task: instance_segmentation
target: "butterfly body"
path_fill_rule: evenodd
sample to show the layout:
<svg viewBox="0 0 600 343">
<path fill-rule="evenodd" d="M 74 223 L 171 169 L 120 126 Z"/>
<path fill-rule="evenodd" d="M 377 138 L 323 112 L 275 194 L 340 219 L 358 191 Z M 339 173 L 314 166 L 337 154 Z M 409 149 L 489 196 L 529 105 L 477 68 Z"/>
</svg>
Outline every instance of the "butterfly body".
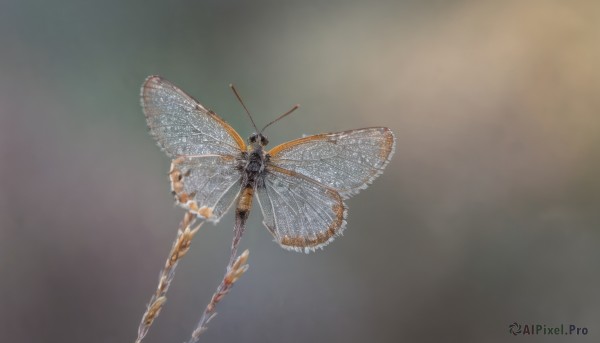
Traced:
<svg viewBox="0 0 600 343">
<path fill-rule="evenodd" d="M 252 134 L 248 140 L 249 144 L 246 152 L 242 152 L 240 156 L 240 163 L 238 167 L 241 173 L 242 181 L 242 187 L 254 187 L 260 179 L 260 178 L 264 176 L 265 168 L 269 160 L 269 155 L 265 152 L 264 147 L 269 141 L 261 134 Z"/>
<path fill-rule="evenodd" d="M 237 168 L 240 172 L 240 182 L 242 190 L 236 208 L 236 226 L 242 227 L 247 219 L 252 206 L 252 202 L 254 195 L 254 191 L 256 187 L 264 187 L 265 168 L 270 156 L 265 152 L 264 147 L 269 142 L 264 135 L 255 133 L 249 137 L 247 151 L 241 152 Z"/>
<path fill-rule="evenodd" d="M 389 128 L 375 127 L 309 136 L 278 145 L 267 151 L 268 139 L 260 132 L 252 134 L 246 143 L 235 130 L 213 112 L 169 82 L 158 76 L 150 76 L 142 87 L 142 105 L 150 131 L 160 147 L 172 158 L 170 176 L 171 188 L 179 205 L 205 219 L 216 223 L 234 203 L 236 212 L 234 244 L 238 241 L 256 196 L 264 218 L 263 223 L 282 247 L 289 250 L 309 252 L 328 244 L 344 230 L 347 207 L 344 201 L 363 189 L 382 173 L 392 156 L 395 145 L 395 137 Z"/>
</svg>

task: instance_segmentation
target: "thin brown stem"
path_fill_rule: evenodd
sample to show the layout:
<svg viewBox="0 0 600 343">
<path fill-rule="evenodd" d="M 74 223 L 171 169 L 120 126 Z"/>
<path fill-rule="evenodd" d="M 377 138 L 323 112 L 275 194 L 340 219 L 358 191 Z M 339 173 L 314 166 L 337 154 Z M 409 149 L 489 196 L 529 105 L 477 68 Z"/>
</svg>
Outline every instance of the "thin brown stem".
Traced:
<svg viewBox="0 0 600 343">
<path fill-rule="evenodd" d="M 246 250 L 236 258 L 237 250 L 241 237 L 244 233 L 247 216 L 240 216 L 236 215 L 236 220 L 234 228 L 234 236 L 232 242 L 230 260 L 227 267 L 226 272 L 222 280 L 205 309 L 196 327 L 192 333 L 191 337 L 188 343 L 196 343 L 202 333 L 208 329 L 207 325 L 216 314 L 216 306 L 231 289 L 236 281 L 247 271 L 248 267 L 247 260 L 250 252 Z"/>
<path fill-rule="evenodd" d="M 178 262 L 183 258 L 190 248 L 193 237 L 197 232 L 203 223 L 198 224 L 195 228 L 191 228 L 196 220 L 196 216 L 194 214 L 187 212 L 180 223 L 177 235 L 164 267 L 160 273 L 158 286 L 155 292 L 152 296 L 138 328 L 138 336 L 134 343 L 140 343 L 148 332 L 153 322 L 159 314 L 166 300 L 166 294 L 173 279 Z"/>
</svg>

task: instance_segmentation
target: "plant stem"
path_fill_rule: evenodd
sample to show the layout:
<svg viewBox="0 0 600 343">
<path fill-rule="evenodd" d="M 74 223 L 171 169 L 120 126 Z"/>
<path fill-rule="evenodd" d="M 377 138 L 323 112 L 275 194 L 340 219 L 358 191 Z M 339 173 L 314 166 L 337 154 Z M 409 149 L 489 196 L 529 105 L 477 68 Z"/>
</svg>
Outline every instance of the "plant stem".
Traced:
<svg viewBox="0 0 600 343">
<path fill-rule="evenodd" d="M 197 232 L 203 223 L 198 224 L 194 229 L 190 229 L 196 220 L 196 216 L 190 212 L 186 212 L 179 226 L 176 239 L 173 244 L 171 251 L 159 276 L 159 282 L 156 291 L 152 296 L 145 312 L 138 327 L 138 336 L 134 343 L 141 343 L 148 332 L 153 322 L 159 314 L 166 300 L 166 294 L 173 279 L 178 262 L 187 252 L 190 248 L 193 237 Z"/>
</svg>

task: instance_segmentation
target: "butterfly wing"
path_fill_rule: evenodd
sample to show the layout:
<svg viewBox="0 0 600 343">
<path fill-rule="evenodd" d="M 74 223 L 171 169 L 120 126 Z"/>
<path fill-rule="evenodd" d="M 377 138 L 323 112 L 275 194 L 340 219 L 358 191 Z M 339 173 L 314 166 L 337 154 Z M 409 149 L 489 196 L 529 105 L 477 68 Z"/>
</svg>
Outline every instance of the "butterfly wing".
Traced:
<svg viewBox="0 0 600 343">
<path fill-rule="evenodd" d="M 240 175 L 236 165 L 236 157 L 246 149 L 244 142 L 235 130 L 213 112 L 205 108 L 190 96 L 166 80 L 158 76 L 148 77 L 142 87 L 141 102 L 151 134 L 169 157 L 173 158 L 170 175 L 172 189 L 177 201 L 182 207 L 214 222 L 218 221 L 230 206 L 240 190 L 239 181 Z"/>
<path fill-rule="evenodd" d="M 235 130 L 213 112 L 205 108 L 190 96 L 168 81 L 158 76 L 149 76 L 142 86 L 141 102 L 151 134 L 169 157 L 174 158 L 181 156 L 216 154 L 223 155 L 236 155 L 245 150 L 245 145 L 244 141 Z"/>
<path fill-rule="evenodd" d="M 264 223 L 281 246 L 290 250 L 309 252 L 326 245 L 342 232 L 345 226 L 346 207 L 343 201 L 363 189 L 378 176 L 389 162 L 395 148 L 395 138 L 390 129 L 379 127 L 316 135 L 302 138 L 277 146 L 269 151 L 269 158 L 263 183 L 257 186 L 257 195 L 264 218 Z"/>
<path fill-rule="evenodd" d="M 240 192 L 241 188 L 239 172 L 236 168 L 234 159 L 230 156 L 205 156 L 203 157 L 180 157 L 172 161 L 170 175 L 172 192 L 175 196 L 176 200 L 181 206 L 194 213 L 215 223 L 227 212 Z"/>
<path fill-rule="evenodd" d="M 368 186 L 375 178 L 381 174 L 393 155 L 395 144 L 395 137 L 390 129 L 382 127 L 374 127 L 334 133 L 321 134 L 302 138 L 285 143 L 275 147 L 269 151 L 270 163 L 285 169 L 302 174 L 324 185 L 336 190 L 346 199 Z"/>
<path fill-rule="evenodd" d="M 334 190 L 298 173 L 275 166 L 269 166 L 264 177 L 257 187 L 256 192 L 263 215 L 265 225 L 282 247 L 289 250 L 309 252 L 326 245 L 342 232 L 345 226 L 346 207 L 340 194 Z"/>
</svg>

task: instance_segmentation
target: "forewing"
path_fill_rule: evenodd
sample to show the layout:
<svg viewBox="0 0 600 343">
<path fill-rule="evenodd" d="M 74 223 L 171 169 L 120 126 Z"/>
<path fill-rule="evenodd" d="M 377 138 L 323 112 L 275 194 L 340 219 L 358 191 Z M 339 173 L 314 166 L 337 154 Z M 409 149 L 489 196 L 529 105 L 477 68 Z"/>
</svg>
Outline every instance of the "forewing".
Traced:
<svg viewBox="0 0 600 343">
<path fill-rule="evenodd" d="M 180 157 L 172 161 L 170 175 L 172 190 L 178 203 L 183 207 L 211 221 L 216 222 L 222 217 L 232 204 L 240 191 L 240 174 L 236 167 L 234 158 L 227 156 L 207 156 L 203 157 Z"/>
<path fill-rule="evenodd" d="M 275 147 L 269 151 L 271 164 L 305 175 L 321 183 L 338 191 L 343 197 L 347 198 L 365 188 L 382 172 L 390 160 L 395 147 L 395 137 L 390 129 L 382 127 L 376 127 L 333 133 L 321 134 L 302 138 L 285 143 Z"/>
<path fill-rule="evenodd" d="M 152 135 L 169 157 L 174 158 L 181 156 L 194 156 L 212 154 L 237 156 L 240 152 L 245 150 L 245 143 L 236 131 L 213 112 L 205 108 L 194 99 L 168 81 L 158 76 L 150 76 L 143 84 L 141 94 L 141 103 Z"/>
<path fill-rule="evenodd" d="M 345 226 L 346 207 L 341 196 L 335 191 L 295 172 L 273 166 L 268 168 L 262 182 L 257 186 L 257 195 L 264 219 L 264 224 L 282 247 L 289 250 L 309 252 L 326 245 L 342 232 Z"/>
</svg>

